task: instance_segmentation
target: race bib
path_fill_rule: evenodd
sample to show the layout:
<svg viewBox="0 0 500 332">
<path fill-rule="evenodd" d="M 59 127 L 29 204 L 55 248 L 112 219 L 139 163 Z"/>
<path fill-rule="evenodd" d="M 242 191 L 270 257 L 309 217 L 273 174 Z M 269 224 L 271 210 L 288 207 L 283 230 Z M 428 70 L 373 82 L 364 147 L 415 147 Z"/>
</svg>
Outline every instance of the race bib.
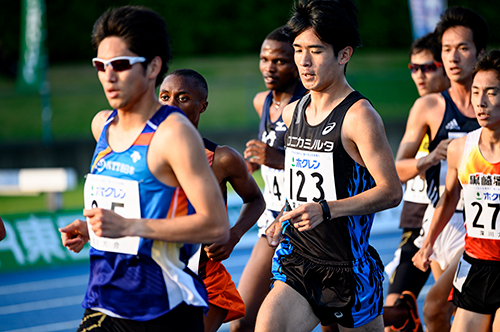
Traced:
<svg viewBox="0 0 500 332">
<path fill-rule="evenodd" d="M 500 208 L 500 187 L 491 185 L 474 185 L 468 184 L 463 186 L 464 199 L 467 203 L 465 206 L 467 232 L 470 237 L 498 240 L 500 239 L 500 220 L 499 216 Z M 493 178 L 490 174 L 489 178 Z"/>
<path fill-rule="evenodd" d="M 126 180 L 102 175 L 88 174 L 86 178 L 84 189 L 84 203 L 86 210 L 97 207 L 111 210 L 125 218 L 141 218 L 138 181 Z M 88 223 L 88 227 L 90 238 L 90 243 L 93 248 L 103 251 L 136 255 L 139 247 L 140 237 L 130 237 L 114 238 L 98 237 L 91 229 Z"/>
<path fill-rule="evenodd" d="M 406 182 L 406 188 L 403 199 L 405 201 L 422 204 L 429 204 L 430 201 L 427 195 L 427 187 L 426 180 L 419 175 L 418 174 L 415 178 L 411 179 Z M 428 154 L 428 152 L 418 151 L 415 157 L 417 159 L 421 158 Z"/>
<path fill-rule="evenodd" d="M 285 190 L 292 209 L 309 202 L 318 202 L 323 199 L 330 201 L 337 200 L 333 168 L 333 154 L 330 152 L 304 151 L 291 148 L 287 148 L 285 158 Z"/>
<path fill-rule="evenodd" d="M 276 211 L 280 211 L 283 207 L 285 203 L 284 183 L 285 181 L 284 170 L 276 169 L 261 165 L 261 172 L 264 182 L 265 182 L 264 197 L 266 204 L 266 208 L 270 210 Z"/>
<path fill-rule="evenodd" d="M 466 261 L 461 257 L 457 267 L 457 272 L 456 270 L 455 276 L 453 280 L 453 285 L 458 291 L 462 292 L 462 288 L 465 281 L 470 270 L 471 266 L 471 264 Z"/>
</svg>

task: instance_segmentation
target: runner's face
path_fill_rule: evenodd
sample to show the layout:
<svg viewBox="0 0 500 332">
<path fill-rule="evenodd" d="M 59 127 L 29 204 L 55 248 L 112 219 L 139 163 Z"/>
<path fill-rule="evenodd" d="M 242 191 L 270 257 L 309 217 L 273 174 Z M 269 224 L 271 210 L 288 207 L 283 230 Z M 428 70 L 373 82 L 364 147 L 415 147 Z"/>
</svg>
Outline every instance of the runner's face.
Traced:
<svg viewBox="0 0 500 332">
<path fill-rule="evenodd" d="M 456 26 L 448 29 L 443 33 L 442 40 L 442 58 L 446 73 L 450 80 L 456 82 L 466 82 L 472 78 L 472 73 L 477 57 L 477 51 L 473 39 L 473 34 L 471 29 L 461 26 Z"/>
<path fill-rule="evenodd" d="M 476 116 L 480 125 L 483 127 L 489 128 L 495 130 L 500 128 L 500 83 L 497 72 L 493 70 L 486 71 L 479 71 L 474 78 L 472 86 L 472 91 L 471 102 L 474 108 Z"/>
<path fill-rule="evenodd" d="M 148 89 L 149 81 L 142 63 L 135 63 L 131 69 L 119 72 L 114 71 L 111 66 L 107 66 L 104 72 L 98 72 L 98 77 L 103 87 L 107 99 L 110 105 L 114 109 L 127 109 L 134 106 L 141 97 L 145 96 Z M 139 56 L 130 51 L 124 41 L 120 37 L 112 36 L 103 39 L 99 45 L 97 53 L 97 57 L 102 59 L 107 60 L 120 56 Z"/>
<path fill-rule="evenodd" d="M 302 83 L 306 89 L 313 91 L 321 91 L 331 86 L 331 84 L 343 76 L 343 67 L 338 64 L 337 58 L 334 54 L 332 45 L 322 42 L 311 27 L 309 28 L 296 37 L 293 44 L 295 52 L 294 58 L 297 66 Z"/>
<path fill-rule="evenodd" d="M 160 87 L 159 101 L 163 104 L 180 108 L 187 116 L 190 121 L 197 127 L 201 113 L 205 111 L 208 103 L 199 90 L 194 79 L 189 77 L 185 77 L 174 75 L 169 75 L 164 80 Z"/>
<path fill-rule="evenodd" d="M 297 69 L 293 60 L 293 49 L 290 44 L 273 40 L 269 40 L 265 39 L 261 47 L 259 68 L 263 76 L 264 82 L 269 90 L 284 91 L 291 85 L 297 81 L 298 75 Z"/>
<path fill-rule="evenodd" d="M 443 67 L 439 67 L 436 71 L 432 72 L 428 72 L 424 73 L 422 70 L 418 70 L 414 73 L 411 73 L 411 76 L 417 88 L 419 95 L 423 96 L 429 93 L 439 92 L 449 87 L 449 81 L 444 71 Z M 411 55 L 410 59 L 411 63 L 418 65 L 431 64 L 436 61 L 432 53 L 428 50 L 424 50 L 422 51 Z"/>
</svg>

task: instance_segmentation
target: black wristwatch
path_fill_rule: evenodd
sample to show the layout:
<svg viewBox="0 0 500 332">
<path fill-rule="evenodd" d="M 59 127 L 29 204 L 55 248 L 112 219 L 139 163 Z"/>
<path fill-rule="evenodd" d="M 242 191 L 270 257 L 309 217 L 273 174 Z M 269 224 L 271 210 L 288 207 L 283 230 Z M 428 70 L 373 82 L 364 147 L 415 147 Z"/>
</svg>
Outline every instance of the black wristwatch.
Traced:
<svg viewBox="0 0 500 332">
<path fill-rule="evenodd" d="M 331 219 L 331 215 L 330 210 L 328 204 L 326 200 L 322 200 L 318 202 L 321 206 L 323 211 L 323 217 L 325 221 L 327 221 Z"/>
</svg>

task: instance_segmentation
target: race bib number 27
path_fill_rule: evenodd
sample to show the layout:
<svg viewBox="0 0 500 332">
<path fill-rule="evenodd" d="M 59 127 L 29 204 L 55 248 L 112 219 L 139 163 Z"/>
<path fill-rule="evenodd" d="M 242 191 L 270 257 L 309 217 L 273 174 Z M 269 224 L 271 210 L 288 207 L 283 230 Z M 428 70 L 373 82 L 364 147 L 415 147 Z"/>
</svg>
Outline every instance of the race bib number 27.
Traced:
<svg viewBox="0 0 500 332">
<path fill-rule="evenodd" d="M 141 218 L 138 182 L 100 175 L 88 174 L 86 178 L 84 189 L 84 200 L 85 208 L 89 209 L 97 207 L 111 210 L 125 218 Z M 140 237 L 130 237 L 114 238 L 98 237 L 91 229 L 89 224 L 90 246 L 99 250 L 134 255 L 138 252 Z"/>
<path fill-rule="evenodd" d="M 464 199 L 466 203 L 465 207 L 467 230 L 468 235 L 472 237 L 496 240 L 500 240 L 500 188 L 492 186 L 475 186 L 468 184 L 470 185 L 464 185 Z"/>
</svg>

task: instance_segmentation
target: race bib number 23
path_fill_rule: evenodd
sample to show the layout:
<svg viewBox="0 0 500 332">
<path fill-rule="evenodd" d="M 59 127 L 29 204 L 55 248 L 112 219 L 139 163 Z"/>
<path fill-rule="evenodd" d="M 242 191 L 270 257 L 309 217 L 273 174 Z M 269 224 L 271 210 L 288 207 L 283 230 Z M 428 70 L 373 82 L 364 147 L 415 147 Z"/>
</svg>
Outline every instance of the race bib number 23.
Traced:
<svg viewBox="0 0 500 332">
<path fill-rule="evenodd" d="M 318 202 L 324 199 L 328 201 L 332 201 L 337 199 L 334 177 L 333 166 L 333 153 L 297 150 L 289 147 L 286 151 L 285 162 L 285 171 L 286 175 L 285 184 L 285 191 L 288 198 L 293 209 L 300 205 L 310 202 Z"/>
</svg>

